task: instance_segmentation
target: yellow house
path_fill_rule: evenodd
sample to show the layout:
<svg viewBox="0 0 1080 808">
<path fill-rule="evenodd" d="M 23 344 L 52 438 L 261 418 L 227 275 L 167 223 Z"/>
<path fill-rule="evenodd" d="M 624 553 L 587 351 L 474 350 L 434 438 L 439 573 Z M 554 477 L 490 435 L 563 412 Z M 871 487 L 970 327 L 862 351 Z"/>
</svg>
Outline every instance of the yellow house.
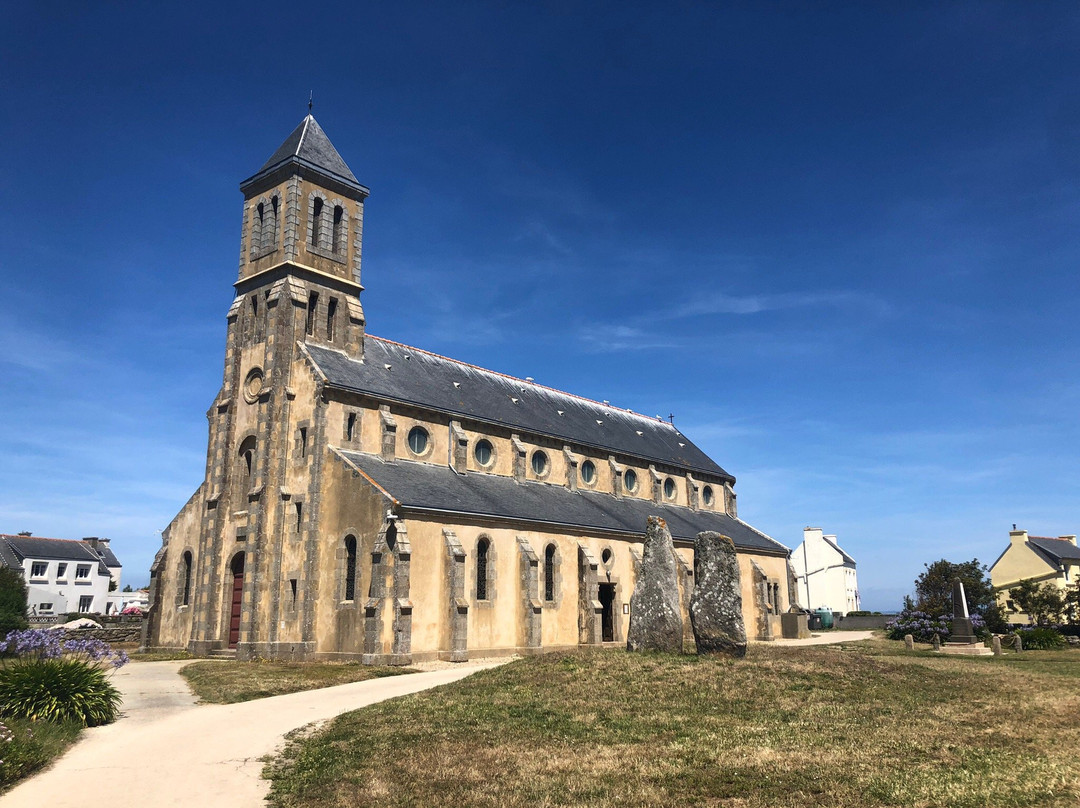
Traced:
<svg viewBox="0 0 1080 808">
<path fill-rule="evenodd" d="M 1080 550 L 1077 546 L 1077 535 L 1067 535 L 1056 538 L 1029 536 L 1026 530 L 1018 530 L 1014 528 L 1010 533 L 1010 544 L 990 568 L 991 580 L 999 602 L 1007 611 L 1012 612 L 1014 604 L 1009 599 L 1008 590 L 1027 578 L 1040 583 L 1054 583 L 1062 590 L 1076 585 L 1080 571 Z M 1016 622 L 1028 621 L 1028 615 L 1019 611 L 1015 616 Z"/>
</svg>

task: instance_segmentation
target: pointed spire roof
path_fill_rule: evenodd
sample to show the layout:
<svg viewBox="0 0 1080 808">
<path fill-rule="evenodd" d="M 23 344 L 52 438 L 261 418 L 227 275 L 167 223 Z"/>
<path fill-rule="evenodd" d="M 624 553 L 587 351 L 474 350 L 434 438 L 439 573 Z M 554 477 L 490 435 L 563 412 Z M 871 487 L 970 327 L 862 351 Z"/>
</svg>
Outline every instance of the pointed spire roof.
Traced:
<svg viewBox="0 0 1080 808">
<path fill-rule="evenodd" d="M 355 191 L 359 191 L 366 196 L 369 192 L 357 180 L 312 114 L 308 114 L 293 131 L 256 174 L 241 184 L 241 190 L 245 190 L 250 186 L 288 166 L 293 165 L 311 170 L 325 177 L 336 181 Z"/>
</svg>

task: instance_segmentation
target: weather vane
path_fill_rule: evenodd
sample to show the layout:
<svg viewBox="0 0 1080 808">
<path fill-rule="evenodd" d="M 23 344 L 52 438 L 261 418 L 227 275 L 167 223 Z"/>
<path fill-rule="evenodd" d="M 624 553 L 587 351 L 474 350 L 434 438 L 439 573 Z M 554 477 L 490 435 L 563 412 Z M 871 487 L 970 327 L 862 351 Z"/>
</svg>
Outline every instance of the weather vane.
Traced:
<svg viewBox="0 0 1080 808">
<path fill-rule="evenodd" d="M 309 91 L 309 99 L 308 104 L 309 114 L 311 113 L 313 105 L 313 91 Z"/>
</svg>

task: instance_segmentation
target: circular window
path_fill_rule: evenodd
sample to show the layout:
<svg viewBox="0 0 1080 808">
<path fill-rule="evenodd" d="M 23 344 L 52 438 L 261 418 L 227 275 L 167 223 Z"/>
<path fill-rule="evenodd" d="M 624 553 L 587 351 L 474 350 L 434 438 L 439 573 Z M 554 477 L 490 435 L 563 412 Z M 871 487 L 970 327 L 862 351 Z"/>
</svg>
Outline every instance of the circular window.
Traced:
<svg viewBox="0 0 1080 808">
<path fill-rule="evenodd" d="M 667 478 L 664 483 L 664 487 L 663 488 L 665 497 L 669 499 L 674 499 L 676 488 L 674 480 L 670 478 Z"/>
<path fill-rule="evenodd" d="M 244 387 L 244 394 L 245 400 L 249 403 L 254 403 L 257 399 L 262 389 L 264 376 L 260 368 L 256 367 L 249 372 L 245 380 Z"/>
<path fill-rule="evenodd" d="M 586 460 L 581 467 L 581 477 L 584 483 L 590 484 L 594 481 L 596 472 L 594 463 L 590 460 Z"/>
<path fill-rule="evenodd" d="M 609 565 L 613 558 L 613 551 L 609 548 L 605 548 L 602 552 L 602 561 L 605 565 Z"/>
<path fill-rule="evenodd" d="M 491 463 L 493 454 L 493 448 L 491 443 L 487 439 L 482 439 L 476 443 L 474 450 L 474 456 L 479 465 L 483 466 L 487 466 Z"/>
<path fill-rule="evenodd" d="M 624 484 L 627 491 L 632 492 L 636 491 L 637 487 L 637 476 L 635 471 L 631 469 L 627 469 L 624 474 Z"/>
<path fill-rule="evenodd" d="M 705 486 L 702 492 L 703 500 L 706 505 L 712 505 L 714 500 L 713 489 L 709 486 Z"/>
<path fill-rule="evenodd" d="M 428 447 L 429 439 L 428 432 L 423 427 L 415 426 L 410 431 L 408 435 L 408 444 L 410 449 L 414 454 L 421 455 L 425 453 Z"/>
<path fill-rule="evenodd" d="M 547 473 L 548 467 L 548 458 L 544 452 L 539 450 L 534 452 L 531 459 L 531 465 L 532 469 L 537 476 L 543 476 Z"/>
</svg>

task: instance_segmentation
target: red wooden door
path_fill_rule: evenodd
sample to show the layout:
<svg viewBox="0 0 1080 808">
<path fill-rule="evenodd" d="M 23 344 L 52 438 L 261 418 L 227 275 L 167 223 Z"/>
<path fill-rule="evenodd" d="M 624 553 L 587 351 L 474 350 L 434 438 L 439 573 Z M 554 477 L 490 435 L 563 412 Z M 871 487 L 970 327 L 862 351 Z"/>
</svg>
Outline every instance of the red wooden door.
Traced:
<svg viewBox="0 0 1080 808">
<path fill-rule="evenodd" d="M 243 573 L 242 569 L 238 572 L 234 571 L 233 578 L 229 635 L 229 648 L 235 648 L 238 642 L 240 629 L 240 622 L 243 588 Z"/>
</svg>

